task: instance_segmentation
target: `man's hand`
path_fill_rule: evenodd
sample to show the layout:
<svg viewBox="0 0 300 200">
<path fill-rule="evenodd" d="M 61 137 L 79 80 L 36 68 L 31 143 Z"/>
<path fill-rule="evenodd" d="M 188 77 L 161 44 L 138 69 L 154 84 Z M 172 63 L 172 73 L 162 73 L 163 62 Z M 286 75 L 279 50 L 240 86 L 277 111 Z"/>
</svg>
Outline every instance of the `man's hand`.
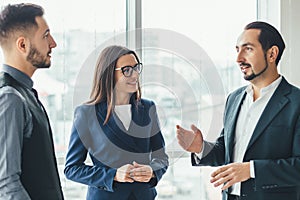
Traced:
<svg viewBox="0 0 300 200">
<path fill-rule="evenodd" d="M 130 172 L 130 176 L 134 181 L 143 182 L 149 182 L 150 180 L 153 176 L 153 172 L 152 168 L 148 165 L 146 165 L 138 164 L 137 162 L 133 162 L 133 170 L 132 168 Z"/>
<path fill-rule="evenodd" d="M 135 181 L 130 177 L 130 171 L 134 168 L 133 165 L 129 164 L 125 164 L 127 165 L 124 165 L 117 169 L 116 176 L 115 174 L 114 180 L 120 182 L 129 182 L 131 183 Z"/>
<path fill-rule="evenodd" d="M 215 171 L 211 174 L 212 180 L 211 178 L 210 182 L 215 184 L 213 185 L 216 187 L 225 183 L 225 185 L 220 189 L 224 190 L 228 188 L 234 184 L 240 182 L 246 181 L 246 180 L 250 179 L 250 162 L 246 162 L 242 163 L 232 163 L 221 167 Z"/>
<path fill-rule="evenodd" d="M 191 125 L 191 129 L 193 130 L 188 130 L 184 129 L 178 125 L 176 125 L 177 130 L 176 131 L 177 139 L 179 144 L 184 150 L 195 153 L 199 153 L 202 151 L 203 137 L 202 133 L 201 132 L 195 125 Z"/>
</svg>

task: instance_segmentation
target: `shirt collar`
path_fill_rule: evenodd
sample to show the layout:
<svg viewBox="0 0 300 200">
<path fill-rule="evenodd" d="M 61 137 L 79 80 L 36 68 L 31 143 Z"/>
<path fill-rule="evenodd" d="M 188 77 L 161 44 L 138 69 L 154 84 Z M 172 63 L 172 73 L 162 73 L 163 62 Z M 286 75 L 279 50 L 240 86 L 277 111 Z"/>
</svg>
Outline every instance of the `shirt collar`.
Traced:
<svg viewBox="0 0 300 200">
<path fill-rule="evenodd" d="M 282 76 L 279 76 L 278 78 L 269 85 L 261 89 L 261 91 L 262 95 L 263 95 L 268 92 L 270 91 L 274 91 L 278 86 L 280 83 L 282 79 Z"/>
<path fill-rule="evenodd" d="M 33 87 L 33 82 L 31 78 L 27 75 L 21 71 L 15 68 L 5 64 L 3 64 L 2 71 L 7 73 L 11 76 L 17 81 L 21 84 L 30 89 Z"/>
<path fill-rule="evenodd" d="M 261 96 L 263 96 L 270 91 L 274 91 L 279 85 L 282 79 L 282 76 L 278 76 L 280 77 L 278 78 L 269 85 L 263 88 L 261 88 L 260 93 L 261 91 Z M 253 92 L 252 86 L 251 84 L 247 86 L 246 90 L 247 94 L 251 94 L 252 96 Z"/>
</svg>

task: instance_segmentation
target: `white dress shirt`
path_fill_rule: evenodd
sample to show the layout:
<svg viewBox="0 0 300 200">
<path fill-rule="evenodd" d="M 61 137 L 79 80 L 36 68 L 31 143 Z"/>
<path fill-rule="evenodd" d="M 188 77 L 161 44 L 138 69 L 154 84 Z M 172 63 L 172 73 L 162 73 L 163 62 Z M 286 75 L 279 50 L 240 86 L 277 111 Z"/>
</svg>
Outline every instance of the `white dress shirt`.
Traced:
<svg viewBox="0 0 300 200">
<path fill-rule="evenodd" d="M 132 115 L 131 112 L 131 104 L 126 104 L 124 105 L 116 105 L 115 108 L 115 112 L 122 123 L 127 131 L 128 131 L 130 124 Z"/>
</svg>

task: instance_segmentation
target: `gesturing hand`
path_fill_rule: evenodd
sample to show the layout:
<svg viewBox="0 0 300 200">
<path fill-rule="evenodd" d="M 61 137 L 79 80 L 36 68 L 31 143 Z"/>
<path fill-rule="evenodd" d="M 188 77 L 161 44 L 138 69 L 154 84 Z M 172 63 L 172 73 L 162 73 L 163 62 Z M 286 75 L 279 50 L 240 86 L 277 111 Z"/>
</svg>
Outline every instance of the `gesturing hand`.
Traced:
<svg viewBox="0 0 300 200">
<path fill-rule="evenodd" d="M 202 150 L 203 137 L 201 132 L 195 125 L 191 125 L 191 131 L 183 128 L 178 125 L 176 125 L 177 130 L 176 131 L 177 139 L 180 146 L 187 151 L 195 153 L 200 153 Z"/>
<path fill-rule="evenodd" d="M 130 171 L 134 168 L 133 165 L 129 164 L 125 164 L 127 165 L 124 165 L 117 169 L 116 176 L 115 174 L 114 180 L 120 182 L 131 182 L 131 183 L 135 181 L 130 177 Z"/>
<path fill-rule="evenodd" d="M 224 190 L 236 183 L 245 181 L 249 179 L 250 177 L 250 163 L 248 162 L 244 162 L 246 163 L 232 163 L 221 167 L 215 171 L 211 174 L 212 180 L 211 178 L 210 182 L 215 184 L 213 185 L 216 187 L 225 183 L 225 185 L 220 189 Z"/>
<path fill-rule="evenodd" d="M 146 165 L 138 164 L 137 162 L 133 162 L 133 170 L 132 168 L 130 172 L 130 176 L 134 181 L 143 182 L 149 182 L 150 180 L 153 176 L 153 172 L 152 168 L 148 165 Z"/>
</svg>

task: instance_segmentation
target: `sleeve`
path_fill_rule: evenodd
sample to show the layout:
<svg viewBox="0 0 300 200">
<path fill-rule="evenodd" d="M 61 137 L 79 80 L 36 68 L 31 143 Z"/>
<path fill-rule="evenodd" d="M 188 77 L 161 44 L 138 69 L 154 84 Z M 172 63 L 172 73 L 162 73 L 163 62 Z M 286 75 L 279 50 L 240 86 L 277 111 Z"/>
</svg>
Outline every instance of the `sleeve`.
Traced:
<svg viewBox="0 0 300 200">
<path fill-rule="evenodd" d="M 193 166 L 219 166 L 224 164 L 225 162 L 225 153 L 224 134 L 222 130 L 220 137 L 217 139 L 216 143 L 204 142 L 205 146 L 204 147 L 204 151 L 201 159 L 194 160 L 194 153 L 191 154 L 191 161 Z"/>
<path fill-rule="evenodd" d="M 162 177 L 166 171 L 168 167 L 169 163 L 168 160 L 168 156 L 166 153 L 165 146 L 165 142 L 162 134 L 160 130 L 159 120 L 157 114 L 156 109 L 154 103 L 153 104 L 152 108 L 151 106 L 150 114 L 152 122 L 152 131 L 151 129 L 152 136 L 150 139 L 151 149 L 152 149 L 150 165 L 153 171 L 155 176 L 150 181 L 150 183 L 152 187 L 156 186 L 158 182 Z"/>
<path fill-rule="evenodd" d="M 25 104 L 25 102 L 17 91 L 10 88 L 2 88 L 0 96 L 0 129 L 1 127 L 0 141 L 0 194 L 4 195 L 5 199 L 13 199 L 20 200 L 18 199 L 26 200 L 30 199 L 20 180 L 21 168 L 21 159 L 23 140 L 24 136 L 28 137 L 31 132 L 32 128 L 32 124 L 30 122 L 30 113 L 28 109 Z"/>
<path fill-rule="evenodd" d="M 69 146 L 66 158 L 66 163 L 64 171 L 66 178 L 67 178 L 73 181 L 103 189 L 109 191 L 113 192 L 113 180 L 117 170 L 103 165 L 86 165 L 85 162 L 87 155 L 89 147 L 85 147 L 80 137 L 81 136 L 85 133 L 80 133 L 80 136 L 76 128 L 76 127 L 81 126 L 86 126 L 87 122 L 86 121 L 87 117 L 83 115 L 80 109 L 76 109 L 75 114 L 73 125 L 70 138 Z M 82 129 L 88 131 L 88 128 L 84 128 Z"/>
<path fill-rule="evenodd" d="M 220 134 L 215 143 L 204 141 L 204 150 L 201 159 L 197 158 L 195 158 L 195 154 L 193 152 L 191 155 L 191 161 L 193 166 L 219 166 L 225 164 L 225 149 L 224 132 L 224 128 L 223 128 Z M 232 96 L 230 93 L 226 101 L 224 114 L 223 119 L 223 123 L 224 125 L 227 117 L 228 117 L 227 113 L 229 112 L 229 106 L 231 106 L 230 102 L 232 102 L 232 100 L 230 100 Z"/>
<path fill-rule="evenodd" d="M 191 155 L 191 159 L 193 167 L 195 165 L 196 165 L 200 164 L 200 160 L 208 154 L 213 148 L 213 146 L 216 144 L 207 141 L 203 141 L 202 146 L 203 147 L 201 152 L 197 153 L 192 153 Z"/>
</svg>

